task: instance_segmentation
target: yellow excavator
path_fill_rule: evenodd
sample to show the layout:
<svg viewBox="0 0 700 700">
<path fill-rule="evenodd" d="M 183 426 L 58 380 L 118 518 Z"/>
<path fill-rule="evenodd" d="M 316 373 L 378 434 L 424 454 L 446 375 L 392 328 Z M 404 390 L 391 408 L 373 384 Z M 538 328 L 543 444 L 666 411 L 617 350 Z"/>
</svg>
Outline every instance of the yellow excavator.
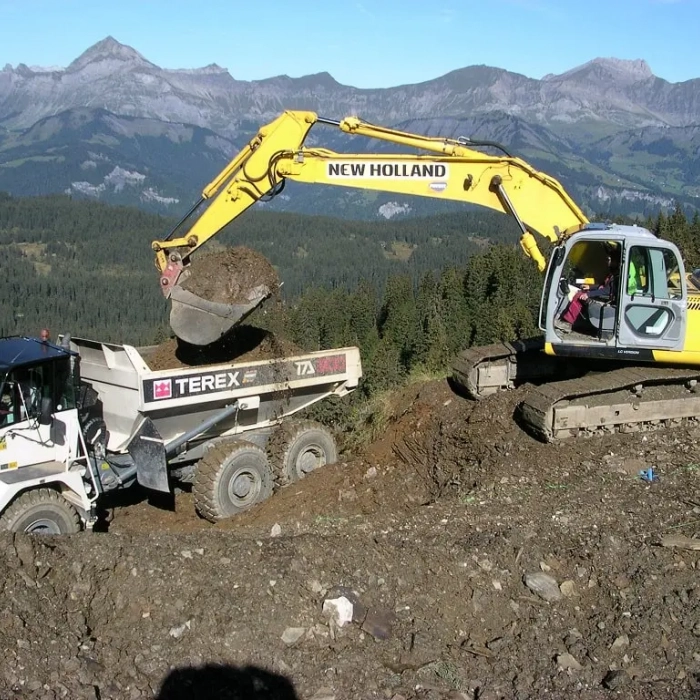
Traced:
<svg viewBox="0 0 700 700">
<path fill-rule="evenodd" d="M 287 180 L 415 195 L 477 204 L 513 216 L 521 231 L 520 246 L 545 275 L 538 321 L 544 337 L 465 350 L 453 361 L 452 383 L 475 399 L 528 382 L 532 385 L 518 408 L 527 426 L 547 441 L 600 431 L 633 431 L 664 423 L 700 418 L 700 394 L 696 393 L 700 361 L 700 277 L 687 273 L 677 247 L 641 227 L 590 222 L 558 181 L 492 142 L 422 136 L 368 123 L 354 117 L 331 121 L 309 111 L 286 111 L 260 131 L 205 189 L 200 200 L 164 240 L 153 241 L 162 292 L 171 301 L 170 324 L 177 337 L 196 345 L 208 345 L 227 333 L 275 291 L 264 285 L 254 285 L 231 304 L 213 302 L 184 289 L 191 272 L 192 254 L 257 201 L 278 194 Z M 303 145 L 311 128 L 316 124 L 418 150 L 416 154 L 347 154 Z M 562 322 L 575 306 L 579 309 L 574 323 Z M 487 146 L 500 152 L 495 156 L 476 150 Z M 541 251 L 535 236 L 541 236 L 547 251 Z M 617 265 L 612 276 L 609 264 L 612 256 Z"/>
</svg>

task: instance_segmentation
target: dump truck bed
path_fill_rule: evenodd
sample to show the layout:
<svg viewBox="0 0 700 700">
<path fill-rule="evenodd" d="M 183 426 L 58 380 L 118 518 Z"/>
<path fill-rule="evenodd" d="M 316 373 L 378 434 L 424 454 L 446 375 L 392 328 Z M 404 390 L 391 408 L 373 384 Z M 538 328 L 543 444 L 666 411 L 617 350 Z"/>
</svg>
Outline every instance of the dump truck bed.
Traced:
<svg viewBox="0 0 700 700">
<path fill-rule="evenodd" d="M 202 435 L 200 439 L 236 434 L 278 423 L 284 418 L 330 395 L 343 396 L 356 388 L 362 373 L 359 348 L 351 347 L 302 354 L 288 357 L 247 362 L 233 362 L 153 371 L 148 364 L 148 357 L 153 348 L 143 348 L 72 337 L 71 348 L 80 354 L 80 372 L 82 381 L 90 385 L 98 395 L 101 413 L 109 431 L 108 450 L 123 451 L 145 417 L 149 417 L 166 443 L 195 427 L 224 407 L 238 400 L 244 408 L 228 420 L 218 424 L 213 430 Z"/>
</svg>

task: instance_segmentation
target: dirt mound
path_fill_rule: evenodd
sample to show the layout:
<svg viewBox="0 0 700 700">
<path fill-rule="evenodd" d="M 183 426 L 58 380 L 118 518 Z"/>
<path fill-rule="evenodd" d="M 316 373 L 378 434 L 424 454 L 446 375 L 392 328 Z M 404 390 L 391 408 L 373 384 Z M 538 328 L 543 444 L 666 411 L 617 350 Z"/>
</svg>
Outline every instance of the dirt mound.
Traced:
<svg viewBox="0 0 700 700">
<path fill-rule="evenodd" d="M 647 699 L 691 700 L 700 691 L 700 582 L 700 551 L 665 545 L 668 535 L 700 535 L 700 467 L 695 460 L 700 427 L 686 426 L 633 435 L 603 435 L 556 445 L 539 444 L 512 421 L 519 391 L 473 403 L 455 396 L 443 381 L 406 387 L 389 405 L 379 439 L 351 459 L 312 473 L 241 517 L 214 526 L 195 517 L 190 494 L 178 494 L 174 511 L 143 502 L 114 510 L 109 532 L 53 540 L 15 536 L 0 541 L 0 588 L 4 603 L 0 618 L 0 697 L 120 699 L 200 697 L 299 700 L 361 698 L 424 700 Z M 354 621 L 340 628 L 323 612 L 324 600 L 346 590 L 356 604 Z M 653 465 L 660 479 L 650 484 L 639 477 L 639 470 Z"/>
<path fill-rule="evenodd" d="M 251 290 L 261 285 L 266 285 L 272 293 L 279 287 L 280 283 L 277 272 L 267 258 L 257 251 L 243 246 L 238 246 L 194 256 L 189 267 L 189 277 L 182 283 L 181 287 L 209 301 L 228 304 L 245 303 L 251 299 Z"/>
<path fill-rule="evenodd" d="M 144 357 L 148 365 L 153 371 L 222 363 L 254 361 L 293 356 L 304 352 L 292 342 L 275 335 L 267 330 L 247 325 L 242 325 L 236 327 L 221 339 L 207 346 L 194 346 L 176 338 L 170 339 L 161 344 Z"/>
</svg>

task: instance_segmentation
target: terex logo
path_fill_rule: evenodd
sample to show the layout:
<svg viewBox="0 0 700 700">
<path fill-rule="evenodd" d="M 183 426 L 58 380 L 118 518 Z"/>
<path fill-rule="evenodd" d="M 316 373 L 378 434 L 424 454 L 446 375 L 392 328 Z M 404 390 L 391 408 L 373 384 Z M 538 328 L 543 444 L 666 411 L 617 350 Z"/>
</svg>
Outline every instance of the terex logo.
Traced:
<svg viewBox="0 0 700 700">
<path fill-rule="evenodd" d="M 239 387 L 240 383 L 238 379 L 239 371 L 233 372 L 224 372 L 200 375 L 178 378 L 174 380 L 178 390 L 179 396 L 214 391 L 220 391 Z"/>
<path fill-rule="evenodd" d="M 300 361 L 294 362 L 296 369 L 297 376 L 304 376 L 311 375 L 315 374 L 315 370 L 313 364 L 310 360 Z"/>
<path fill-rule="evenodd" d="M 169 379 L 159 381 L 155 381 L 153 385 L 153 395 L 154 399 L 168 399 L 172 397 L 172 381 Z"/>
</svg>

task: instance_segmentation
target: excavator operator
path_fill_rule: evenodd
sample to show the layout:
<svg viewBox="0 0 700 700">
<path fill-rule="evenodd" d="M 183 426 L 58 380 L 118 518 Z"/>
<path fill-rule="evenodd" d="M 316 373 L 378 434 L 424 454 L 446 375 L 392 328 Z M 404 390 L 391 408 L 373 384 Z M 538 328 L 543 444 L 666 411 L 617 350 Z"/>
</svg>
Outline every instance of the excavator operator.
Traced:
<svg viewBox="0 0 700 700">
<path fill-rule="evenodd" d="M 606 247 L 608 272 L 602 284 L 592 290 L 588 284 L 582 284 L 580 291 L 576 292 L 566 308 L 559 318 L 554 321 L 555 328 L 565 333 L 571 332 L 575 326 L 580 327 L 581 322 L 587 322 L 586 308 L 587 302 L 591 299 L 601 299 L 613 304 L 616 298 L 619 276 L 621 252 L 618 244 L 608 244 Z"/>
</svg>

